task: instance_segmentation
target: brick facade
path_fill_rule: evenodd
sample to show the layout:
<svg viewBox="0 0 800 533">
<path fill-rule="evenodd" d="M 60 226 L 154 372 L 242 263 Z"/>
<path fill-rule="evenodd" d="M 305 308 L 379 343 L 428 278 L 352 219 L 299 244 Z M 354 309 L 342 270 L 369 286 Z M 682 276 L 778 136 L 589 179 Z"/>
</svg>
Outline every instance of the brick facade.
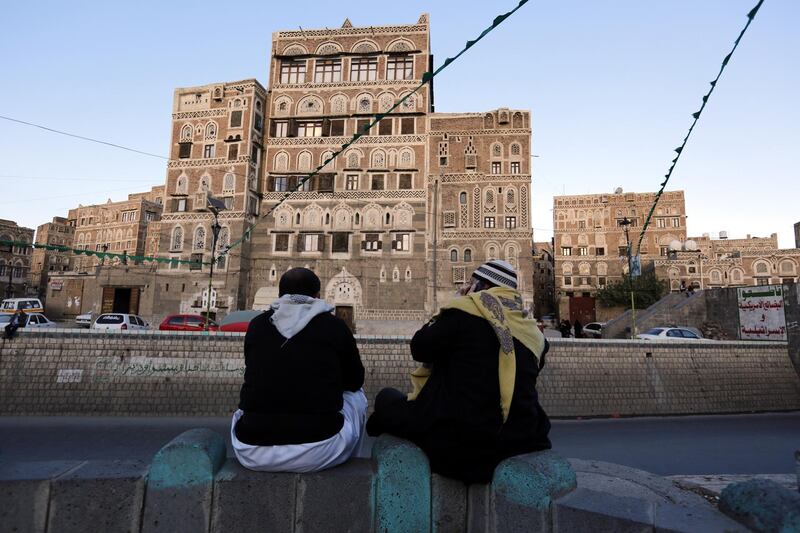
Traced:
<svg viewBox="0 0 800 533">
<path fill-rule="evenodd" d="M 32 251 L 30 247 L 24 246 L 0 245 L 0 295 L 5 298 L 27 296 L 30 279 L 30 273 L 32 265 Z M 34 230 L 29 228 L 21 227 L 14 221 L 0 219 L 0 240 L 24 243 L 32 243 L 34 238 Z"/>
<path fill-rule="evenodd" d="M 36 290 L 38 295 L 43 301 L 46 299 L 49 277 L 52 272 L 68 272 L 74 256 L 69 252 L 37 248 L 32 251 L 32 263 L 30 277 L 30 286 Z M 38 226 L 36 231 L 35 242 L 39 244 L 57 245 L 61 246 L 72 247 L 74 238 L 74 227 L 70 224 L 68 219 L 61 217 L 54 217 L 52 221 Z"/>
</svg>

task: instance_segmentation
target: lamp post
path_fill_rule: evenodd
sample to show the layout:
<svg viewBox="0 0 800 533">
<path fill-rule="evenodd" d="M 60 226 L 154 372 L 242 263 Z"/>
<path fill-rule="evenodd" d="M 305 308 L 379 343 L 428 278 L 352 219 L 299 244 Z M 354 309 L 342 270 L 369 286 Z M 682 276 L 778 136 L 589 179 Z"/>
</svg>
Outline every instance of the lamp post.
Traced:
<svg viewBox="0 0 800 533">
<path fill-rule="evenodd" d="M 221 226 L 218 221 L 218 216 L 219 212 L 225 210 L 225 206 L 224 202 L 218 199 L 214 198 L 209 194 L 207 197 L 207 209 L 214 215 L 214 222 L 211 227 L 212 233 L 212 239 L 211 262 L 209 273 L 208 293 L 205 317 L 204 331 L 209 331 L 209 325 L 211 302 L 213 274 L 216 260 L 216 248 L 218 236 L 221 230 Z"/>
<path fill-rule="evenodd" d="M 624 229 L 626 240 L 626 250 L 628 266 L 628 280 L 631 302 L 632 318 L 631 339 L 635 338 L 636 334 L 636 314 L 635 301 L 633 287 L 632 264 L 632 254 L 631 243 L 629 237 L 629 229 L 633 222 L 625 216 L 619 223 Z"/>
</svg>

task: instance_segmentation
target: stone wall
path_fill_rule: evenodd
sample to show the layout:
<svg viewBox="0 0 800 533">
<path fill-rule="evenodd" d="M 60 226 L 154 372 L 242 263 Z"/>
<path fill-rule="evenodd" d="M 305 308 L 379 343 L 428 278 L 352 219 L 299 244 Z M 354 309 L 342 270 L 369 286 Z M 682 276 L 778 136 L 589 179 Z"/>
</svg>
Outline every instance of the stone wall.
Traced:
<svg viewBox="0 0 800 533">
<path fill-rule="evenodd" d="M 47 331 L 23 331 L 13 341 L 0 340 L 0 415 L 72 414 L 117 415 L 191 415 L 224 416 L 236 408 L 243 370 L 242 335 L 230 333 L 210 335 L 166 332 L 109 333 L 92 330 L 55 330 Z M 577 339 L 551 339 L 552 347 L 539 386 L 543 405 L 553 417 L 745 412 L 800 409 L 800 382 L 789 359 L 786 343 L 719 342 L 715 343 L 663 343 Z M 357 337 L 366 370 L 365 389 L 371 403 L 378 389 L 388 386 L 408 390 L 408 373 L 416 366 L 409 356 L 408 337 Z"/>
</svg>

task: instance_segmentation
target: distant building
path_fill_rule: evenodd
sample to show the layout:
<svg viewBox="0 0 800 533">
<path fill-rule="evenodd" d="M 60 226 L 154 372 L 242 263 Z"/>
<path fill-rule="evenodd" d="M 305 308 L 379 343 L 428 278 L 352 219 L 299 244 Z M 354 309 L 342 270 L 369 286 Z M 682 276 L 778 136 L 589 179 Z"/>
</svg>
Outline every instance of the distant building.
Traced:
<svg viewBox="0 0 800 533">
<path fill-rule="evenodd" d="M 629 236 L 635 252 L 641 230 L 655 197 L 655 193 L 631 193 L 618 189 L 614 193 L 581 195 L 555 196 L 553 211 L 556 297 L 561 318 L 578 319 L 583 323 L 612 318 L 603 314 L 603 309 L 595 304 L 596 291 L 613 281 L 619 281 L 628 270 L 626 233 L 620 223 L 626 218 L 630 221 Z M 662 195 L 639 250 L 643 269 L 651 264 L 654 258 L 666 257 L 671 243 L 682 243 L 686 238 L 686 221 L 684 191 L 669 191 Z"/>
<path fill-rule="evenodd" d="M 41 299 L 46 299 L 49 277 L 51 272 L 65 272 L 70 270 L 71 263 L 75 256 L 71 251 L 48 250 L 43 248 L 35 248 L 32 252 L 32 264 L 30 274 L 30 286 L 36 291 Z M 60 246 L 71 248 L 73 244 L 75 228 L 70 223 L 68 219 L 63 217 L 53 217 L 52 221 L 38 226 L 34 241 L 38 244 Z"/>
<path fill-rule="evenodd" d="M 0 241 L 4 241 L 18 244 L 10 244 L 0 243 L 0 294 L 6 298 L 28 296 L 29 281 L 32 259 L 32 253 L 30 245 L 33 241 L 34 235 L 34 230 L 29 228 L 21 227 L 14 221 L 0 219 Z"/>
<path fill-rule="evenodd" d="M 109 199 L 106 203 L 79 207 L 68 211 L 68 222 L 74 229 L 74 249 L 140 256 L 145 255 L 145 238 L 147 227 L 150 223 L 159 220 L 161 216 L 164 193 L 163 186 L 152 187 L 150 192 L 129 194 L 127 200 L 113 202 Z M 95 256 L 73 255 L 70 270 L 79 273 L 90 273 L 96 266 L 105 261 Z M 121 262 L 118 257 L 108 261 L 112 264 Z"/>
<path fill-rule="evenodd" d="M 534 242 L 532 251 L 533 255 L 533 268 L 534 316 L 538 317 L 555 312 L 555 296 L 554 259 L 552 242 Z"/>
<path fill-rule="evenodd" d="M 753 237 L 749 235 L 744 239 L 728 239 L 725 232 L 721 232 L 724 238 L 712 239 L 707 235 L 689 238 L 679 247 L 670 251 L 666 257 L 655 260 L 656 273 L 658 277 L 669 281 L 671 291 L 675 292 L 692 287 L 700 289 L 722 287 L 762 285 L 797 282 L 800 268 L 800 249 L 779 249 L 776 232 L 765 238 Z"/>
</svg>

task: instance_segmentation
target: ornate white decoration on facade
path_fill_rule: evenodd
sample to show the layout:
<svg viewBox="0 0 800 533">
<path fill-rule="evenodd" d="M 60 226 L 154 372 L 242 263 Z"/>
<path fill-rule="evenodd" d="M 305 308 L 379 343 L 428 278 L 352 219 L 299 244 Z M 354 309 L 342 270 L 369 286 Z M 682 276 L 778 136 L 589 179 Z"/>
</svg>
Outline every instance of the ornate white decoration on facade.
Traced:
<svg viewBox="0 0 800 533">
<path fill-rule="evenodd" d="M 204 227 L 198 227 L 195 232 L 193 243 L 193 250 L 205 250 L 205 241 L 206 235 Z"/>
<path fill-rule="evenodd" d="M 348 99 L 345 95 L 334 95 L 330 100 L 331 108 L 331 113 L 335 115 L 341 115 L 347 113 Z"/>
<path fill-rule="evenodd" d="M 411 111 L 416 109 L 417 105 L 417 97 L 415 94 L 411 94 L 408 98 L 404 100 L 400 107 L 402 111 Z M 401 98 L 405 96 L 404 93 Z"/>
<path fill-rule="evenodd" d="M 358 95 L 356 99 L 356 108 L 357 112 L 362 113 L 368 113 L 372 112 L 372 104 L 373 98 L 371 94 L 363 93 Z"/>
<path fill-rule="evenodd" d="M 205 130 L 205 134 L 204 141 L 212 141 L 216 140 L 217 136 L 217 124 L 212 121 L 206 124 Z"/>
<path fill-rule="evenodd" d="M 297 164 L 297 168 L 303 171 L 307 171 L 311 170 L 312 164 L 312 155 L 309 151 L 305 151 L 298 154 Z"/>
<path fill-rule="evenodd" d="M 297 107 L 297 115 L 319 114 L 323 112 L 323 103 L 321 99 L 315 96 L 311 95 L 299 100 Z"/>
<path fill-rule="evenodd" d="M 185 174 L 178 177 L 176 184 L 176 194 L 188 194 L 188 178 Z"/>
<path fill-rule="evenodd" d="M 371 168 L 383 169 L 387 168 L 386 161 L 386 154 L 384 150 L 380 149 L 375 149 L 371 154 Z"/>
<path fill-rule="evenodd" d="M 396 265 L 393 269 L 392 274 L 392 281 L 395 282 L 399 282 L 400 280 L 400 273 L 399 269 Z"/>
<path fill-rule="evenodd" d="M 398 229 L 410 229 L 413 225 L 413 218 L 414 210 L 412 206 L 405 202 L 401 202 L 392 209 L 393 216 L 392 217 L 395 222 L 395 227 Z"/>
<path fill-rule="evenodd" d="M 322 168 L 326 171 L 336 170 L 336 158 L 333 158 L 333 151 L 324 151 L 320 159 L 320 164 L 325 166 Z M 331 161 L 326 164 L 329 159 Z"/>
<path fill-rule="evenodd" d="M 395 98 L 394 94 L 390 93 L 383 93 L 378 97 L 379 107 L 379 111 L 384 112 L 388 111 L 394 104 Z"/>
<path fill-rule="evenodd" d="M 521 218 L 520 225 L 523 227 L 529 227 L 528 208 L 529 197 L 528 194 L 528 187 L 524 185 L 520 189 L 520 200 Z"/>
<path fill-rule="evenodd" d="M 510 154 L 513 156 L 517 156 L 521 155 L 521 148 L 519 144 L 517 143 L 512 143 L 510 149 Z"/>
<path fill-rule="evenodd" d="M 481 213 L 481 193 L 480 188 L 476 186 L 473 190 L 473 227 L 477 228 L 481 227 L 480 221 Z"/>
<path fill-rule="evenodd" d="M 386 49 L 389 52 L 401 52 L 410 51 L 414 49 L 414 45 L 410 41 L 403 39 L 397 39 L 389 44 Z"/>
<path fill-rule="evenodd" d="M 279 116 L 286 115 L 290 114 L 291 109 L 293 104 L 292 99 L 287 96 L 283 95 L 276 99 L 274 104 L 275 108 L 275 114 Z"/>
<path fill-rule="evenodd" d="M 180 135 L 180 142 L 191 142 L 193 138 L 193 128 L 191 124 L 187 124 L 182 127 Z"/>
<path fill-rule="evenodd" d="M 357 54 L 361 54 L 377 52 L 378 49 L 377 45 L 370 41 L 361 41 L 354 45 L 351 51 Z"/>
<path fill-rule="evenodd" d="M 350 207 L 345 204 L 340 204 L 333 209 L 333 228 L 342 230 L 351 228 L 353 211 Z"/>
<path fill-rule="evenodd" d="M 304 227 L 315 228 L 322 226 L 323 214 L 322 208 L 316 204 L 311 204 L 304 209 L 303 208 L 302 219 L 304 222 Z"/>
<path fill-rule="evenodd" d="M 336 54 L 342 52 L 342 47 L 337 43 L 331 42 L 323 43 L 319 45 L 315 53 L 317 55 L 331 55 Z"/>
<path fill-rule="evenodd" d="M 399 156 L 399 167 L 404 168 L 411 168 L 414 164 L 414 151 L 409 148 L 405 148 L 400 151 Z"/>
<path fill-rule="evenodd" d="M 210 185 L 210 177 L 207 175 L 205 175 L 201 177 L 199 184 L 198 191 L 201 192 L 205 192 L 209 191 Z"/>
<path fill-rule="evenodd" d="M 294 43 L 284 47 L 282 55 L 290 56 L 297 55 L 305 55 L 309 53 L 304 46 L 300 44 Z"/>
<path fill-rule="evenodd" d="M 494 143 L 491 148 L 492 152 L 492 157 L 497 158 L 502 157 L 503 153 L 503 149 L 502 144 L 498 143 Z"/>
<path fill-rule="evenodd" d="M 273 167 L 275 171 L 287 171 L 289 164 L 289 153 L 281 151 L 275 155 L 274 163 Z"/>
<path fill-rule="evenodd" d="M 224 175 L 223 182 L 223 193 L 233 193 L 235 189 L 235 175 L 231 172 L 229 172 Z"/>
<path fill-rule="evenodd" d="M 380 229 L 381 225 L 382 213 L 382 208 L 376 204 L 370 204 L 364 208 L 364 218 L 365 216 L 364 224 L 365 228 L 370 229 Z"/>
</svg>

